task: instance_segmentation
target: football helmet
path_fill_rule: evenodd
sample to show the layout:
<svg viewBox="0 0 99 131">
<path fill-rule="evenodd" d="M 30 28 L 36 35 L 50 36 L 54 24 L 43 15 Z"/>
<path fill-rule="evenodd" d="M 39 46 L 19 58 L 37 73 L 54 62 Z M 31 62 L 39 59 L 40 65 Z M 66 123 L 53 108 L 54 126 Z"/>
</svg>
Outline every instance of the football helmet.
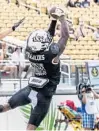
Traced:
<svg viewBox="0 0 99 131">
<path fill-rule="evenodd" d="M 41 51 L 43 51 L 47 50 L 50 45 L 52 41 L 52 38 L 50 34 L 46 31 L 42 30 L 36 30 L 38 31 L 34 31 L 31 33 L 30 34 L 27 40 L 27 46 L 33 53 Z"/>
</svg>

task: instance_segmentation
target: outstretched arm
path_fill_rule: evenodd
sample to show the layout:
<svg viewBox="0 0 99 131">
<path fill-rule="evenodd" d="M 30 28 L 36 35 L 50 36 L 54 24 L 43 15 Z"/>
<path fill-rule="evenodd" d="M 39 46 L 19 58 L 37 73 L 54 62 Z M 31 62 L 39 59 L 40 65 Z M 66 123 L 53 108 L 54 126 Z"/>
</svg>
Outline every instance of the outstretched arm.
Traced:
<svg viewBox="0 0 99 131">
<path fill-rule="evenodd" d="M 68 26 L 64 17 L 65 16 L 61 16 L 59 19 L 61 23 L 61 36 L 57 44 L 59 49 L 59 53 L 58 54 L 52 61 L 53 64 L 58 64 L 59 60 L 59 57 L 63 52 L 66 46 L 68 38 L 69 38 L 69 31 Z"/>
<path fill-rule="evenodd" d="M 97 29 L 91 26 L 87 25 L 86 24 L 86 28 L 90 29 L 91 31 L 92 29 L 92 33 L 93 32 Z"/>
<path fill-rule="evenodd" d="M 13 28 L 9 29 L 5 31 L 0 33 L 0 39 L 2 39 L 14 31 L 11 29 Z"/>
<path fill-rule="evenodd" d="M 2 39 L 11 33 L 16 30 L 17 27 L 19 27 L 19 25 L 23 22 L 25 18 L 22 19 L 13 25 L 12 28 L 9 29 L 5 31 L 0 33 L 0 39 Z"/>
<path fill-rule="evenodd" d="M 61 36 L 58 42 L 58 44 L 60 51 L 58 55 L 59 56 L 62 54 L 66 46 L 68 38 L 69 38 L 69 32 L 68 25 L 67 24 L 64 16 L 61 16 L 59 19 L 61 23 Z"/>
</svg>

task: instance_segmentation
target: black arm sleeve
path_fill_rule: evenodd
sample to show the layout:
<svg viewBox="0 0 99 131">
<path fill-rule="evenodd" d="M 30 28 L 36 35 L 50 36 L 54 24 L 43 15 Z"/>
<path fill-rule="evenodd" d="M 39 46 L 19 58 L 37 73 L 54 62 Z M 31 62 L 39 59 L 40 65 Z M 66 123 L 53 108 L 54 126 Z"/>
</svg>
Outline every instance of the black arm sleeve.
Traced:
<svg viewBox="0 0 99 131">
<path fill-rule="evenodd" d="M 52 20 L 49 28 L 48 31 L 52 37 L 54 37 L 56 24 L 58 22 L 56 20 Z"/>
</svg>

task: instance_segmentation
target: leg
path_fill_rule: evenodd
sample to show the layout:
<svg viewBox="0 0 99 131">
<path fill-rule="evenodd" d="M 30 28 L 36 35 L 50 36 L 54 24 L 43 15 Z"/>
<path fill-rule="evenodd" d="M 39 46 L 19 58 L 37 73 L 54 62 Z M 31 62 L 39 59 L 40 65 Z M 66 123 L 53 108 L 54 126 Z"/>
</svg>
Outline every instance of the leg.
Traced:
<svg viewBox="0 0 99 131">
<path fill-rule="evenodd" d="M 48 111 L 51 99 L 51 97 L 47 97 L 43 96 L 40 92 L 37 94 L 37 103 L 35 107 L 34 106 L 34 110 L 32 107 L 31 112 L 31 114 L 27 128 L 27 130 L 36 130 L 36 129 L 40 124 L 46 115 Z"/>
<path fill-rule="evenodd" d="M 9 99 L 7 104 L 5 105 L 0 105 L 0 113 L 3 112 L 8 111 L 8 110 L 16 108 L 16 107 L 28 104 L 31 102 L 29 98 L 28 97 L 29 94 L 31 90 L 31 88 L 27 86 L 28 87 L 26 87 L 21 90 L 20 90 Z"/>
<path fill-rule="evenodd" d="M 37 127 L 35 125 L 29 124 L 27 126 L 27 131 L 32 130 L 36 130 Z"/>
<path fill-rule="evenodd" d="M 17 78 L 17 66 L 11 66 L 10 69 L 11 77 L 12 79 L 14 75 L 14 78 Z"/>
<path fill-rule="evenodd" d="M 94 121 L 94 115 L 92 114 L 82 113 L 82 126 L 85 131 L 87 130 L 90 131 L 93 129 L 94 129 L 95 124 Z"/>
<path fill-rule="evenodd" d="M 18 77 L 19 79 L 21 76 L 23 71 L 23 67 L 21 66 L 19 66 Z"/>
<path fill-rule="evenodd" d="M 4 105 L 0 105 L 0 113 L 3 112 L 9 111 L 11 108 L 9 104 L 10 103 L 8 103 Z"/>
</svg>

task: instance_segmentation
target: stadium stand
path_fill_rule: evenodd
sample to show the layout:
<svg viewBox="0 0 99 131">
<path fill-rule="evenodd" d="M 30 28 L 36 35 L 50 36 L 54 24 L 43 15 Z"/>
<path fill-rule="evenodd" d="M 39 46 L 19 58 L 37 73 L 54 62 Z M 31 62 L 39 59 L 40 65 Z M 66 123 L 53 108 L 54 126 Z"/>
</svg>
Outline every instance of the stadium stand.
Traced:
<svg viewBox="0 0 99 131">
<path fill-rule="evenodd" d="M 67 18 L 72 20 L 73 22 L 73 26 L 76 30 L 77 26 L 78 28 L 79 18 L 83 19 L 84 23 L 91 26 L 96 27 L 98 27 L 99 25 L 99 21 L 97 20 L 99 16 L 99 6 L 97 5 L 92 1 L 91 2 L 90 7 L 86 8 L 72 8 L 70 7 L 66 8 L 65 5 L 65 1 L 63 0 L 52 0 L 46 1 L 48 0 L 41 0 L 43 1 L 38 0 L 33 2 L 33 0 L 20 0 L 22 1 L 14 0 L 10 0 L 12 1 L 8 4 L 9 3 L 5 0 L 1 1 L 0 2 L 0 29 L 1 31 L 12 26 L 12 24 L 18 20 L 23 17 L 26 17 L 25 21 L 21 28 L 9 35 L 17 38 L 17 39 L 25 41 L 27 37 L 30 32 L 36 29 L 41 29 L 41 28 L 46 30 L 47 29 L 50 22 L 49 16 L 47 15 L 48 13 L 48 8 L 54 5 L 61 6 L 63 7 L 66 12 Z M 89 60 L 98 59 L 99 47 L 99 41 L 95 41 L 93 38 L 93 32 L 87 29 L 86 30 L 86 36 L 82 38 L 81 36 L 78 41 L 76 41 L 70 38 L 67 44 L 66 51 L 65 49 L 64 54 L 69 55 L 73 60 L 77 59 L 82 60 L 88 59 Z M 54 39 L 54 41 L 56 41 L 60 38 L 59 37 L 57 34 Z M 17 2 L 19 2 L 19 6 L 17 6 Z"/>
</svg>

